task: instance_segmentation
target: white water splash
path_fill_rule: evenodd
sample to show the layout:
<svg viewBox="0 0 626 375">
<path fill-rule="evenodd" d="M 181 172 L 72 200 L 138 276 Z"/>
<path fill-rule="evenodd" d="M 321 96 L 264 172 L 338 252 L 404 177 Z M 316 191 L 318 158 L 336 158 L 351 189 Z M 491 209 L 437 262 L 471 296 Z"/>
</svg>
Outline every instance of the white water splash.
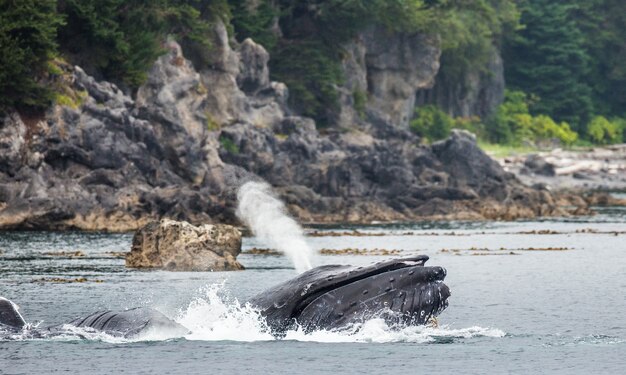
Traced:
<svg viewBox="0 0 626 375">
<path fill-rule="evenodd" d="M 383 319 L 372 319 L 361 324 L 357 324 L 347 329 L 339 331 L 331 331 L 321 330 L 308 333 L 301 330 L 293 331 L 288 332 L 284 339 L 289 340 L 334 343 L 352 342 L 367 343 L 393 343 L 397 342 L 426 343 L 446 341 L 452 339 L 462 338 L 487 337 L 504 337 L 505 333 L 499 329 L 478 327 L 478 326 L 460 329 L 453 329 L 446 326 L 435 327 L 423 326 L 390 327 Z"/>
<path fill-rule="evenodd" d="M 271 335 L 268 327 L 264 320 L 258 312 L 248 305 L 241 305 L 235 300 L 229 301 L 220 295 L 221 285 L 212 285 L 205 289 L 204 296 L 193 301 L 186 310 L 182 311 L 177 322 L 190 329 L 191 333 L 184 337 L 189 340 L 220 341 L 222 340 L 251 342 L 256 341 L 290 340 L 308 342 L 339 343 L 349 342 L 360 343 L 387 343 L 400 342 L 427 343 L 461 338 L 466 339 L 477 337 L 504 337 L 505 333 L 498 329 L 491 328 L 473 327 L 458 329 L 442 326 L 437 328 L 422 326 L 391 327 L 382 319 L 373 319 L 361 324 L 356 324 L 346 329 L 336 331 L 322 330 L 307 332 L 301 329 L 292 330 L 287 332 L 284 338 L 278 339 Z"/>
<path fill-rule="evenodd" d="M 269 333 L 269 329 L 257 311 L 248 305 L 241 305 L 235 300 L 228 302 L 218 294 L 223 285 L 213 285 L 205 288 L 205 296 L 196 299 L 190 303 L 186 310 L 182 311 L 179 317 L 176 321 L 192 332 L 184 338 L 191 340 L 218 341 L 222 340 L 243 341 L 261 341 L 274 340 L 273 336 Z"/>
<path fill-rule="evenodd" d="M 305 241 L 302 229 L 286 212 L 284 204 L 273 194 L 269 185 L 265 183 L 255 182 L 247 182 L 238 190 L 238 203 L 237 216 L 247 224 L 255 235 L 263 242 L 269 246 L 287 255 L 293 263 L 297 272 L 301 273 L 312 268 L 312 262 L 313 252 Z"/>
</svg>

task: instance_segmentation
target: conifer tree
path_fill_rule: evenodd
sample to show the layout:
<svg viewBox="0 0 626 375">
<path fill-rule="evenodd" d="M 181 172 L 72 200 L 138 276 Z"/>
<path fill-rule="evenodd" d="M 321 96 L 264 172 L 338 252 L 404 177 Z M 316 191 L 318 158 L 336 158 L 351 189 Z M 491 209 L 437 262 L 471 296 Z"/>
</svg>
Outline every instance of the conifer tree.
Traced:
<svg viewBox="0 0 626 375">
<path fill-rule="evenodd" d="M 46 71 L 46 64 L 56 51 L 56 34 L 58 26 L 62 23 L 62 18 L 55 12 L 56 0 L 0 0 L 0 113 L 12 107 L 22 110 L 38 110 L 45 109 L 51 100 L 50 90 L 37 82 Z"/>
<path fill-rule="evenodd" d="M 530 109 L 535 114 L 547 114 L 559 121 L 565 121 L 573 125 L 580 133 L 592 110 L 591 87 L 586 80 L 589 70 L 590 58 L 584 46 L 583 34 L 571 14 L 576 9 L 575 5 L 551 0 L 529 0 L 521 6 L 522 13 L 521 22 L 525 28 L 509 40 L 505 49 L 505 73 L 509 89 L 521 90 L 540 99 Z"/>
<path fill-rule="evenodd" d="M 578 8 L 575 13 L 576 20 L 585 36 L 585 47 L 593 58 L 591 63 L 588 81 L 593 90 L 594 112 L 598 114 L 626 117 L 626 63 L 626 16 L 626 2 L 622 0 L 574 0 Z"/>
</svg>

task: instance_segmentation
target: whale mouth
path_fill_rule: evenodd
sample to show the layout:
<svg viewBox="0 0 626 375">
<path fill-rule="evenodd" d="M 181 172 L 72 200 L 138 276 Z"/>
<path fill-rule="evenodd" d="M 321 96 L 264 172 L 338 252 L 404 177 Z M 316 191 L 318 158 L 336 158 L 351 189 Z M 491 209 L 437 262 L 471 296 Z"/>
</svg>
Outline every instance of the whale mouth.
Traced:
<svg viewBox="0 0 626 375">
<path fill-rule="evenodd" d="M 292 317 L 296 319 L 312 304 L 317 301 L 322 297 L 336 291 L 342 290 L 353 286 L 358 290 L 361 282 L 362 283 L 369 279 L 374 281 L 389 273 L 398 274 L 394 271 L 404 270 L 408 272 L 401 272 L 407 279 L 411 279 L 414 287 L 425 284 L 441 284 L 447 290 L 447 286 L 441 282 L 445 279 L 447 273 L 445 269 L 441 267 L 425 267 L 425 263 L 430 258 L 424 254 L 419 256 L 396 259 L 376 263 L 370 266 L 353 268 L 335 276 L 328 276 L 326 279 L 327 283 L 316 288 L 309 288 L 306 293 L 306 297 L 301 300 L 293 310 Z M 433 313 L 438 313 L 447 307 L 447 295 L 437 305 L 433 307 Z M 362 293 L 367 293 L 367 290 L 362 290 Z M 427 272 L 413 272 L 418 270 Z M 395 280 L 391 278 L 386 281 Z M 411 285 L 410 281 L 407 285 Z"/>
<path fill-rule="evenodd" d="M 450 295 L 449 289 L 443 282 L 447 272 L 444 268 L 436 266 L 425 266 L 429 256 L 422 255 L 384 261 L 365 266 L 358 267 L 343 265 L 323 265 L 302 273 L 295 278 L 279 284 L 249 299 L 250 305 L 258 309 L 274 333 L 284 332 L 295 324 L 307 330 L 322 329 L 338 329 L 373 318 L 380 317 L 382 312 L 391 311 L 390 317 L 382 316 L 386 321 L 393 323 L 424 324 L 430 317 L 438 315 L 447 305 L 447 299 Z"/>
</svg>

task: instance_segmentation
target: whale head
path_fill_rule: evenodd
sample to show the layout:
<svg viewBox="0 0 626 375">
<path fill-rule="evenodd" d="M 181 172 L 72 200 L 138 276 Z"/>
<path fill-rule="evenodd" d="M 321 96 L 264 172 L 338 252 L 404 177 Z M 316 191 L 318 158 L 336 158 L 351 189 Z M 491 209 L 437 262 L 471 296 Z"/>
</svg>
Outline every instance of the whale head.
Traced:
<svg viewBox="0 0 626 375">
<path fill-rule="evenodd" d="M 309 331 L 317 329 L 338 329 L 373 318 L 380 317 L 393 324 L 424 324 L 444 310 L 448 306 L 449 289 L 443 282 L 447 271 L 441 267 L 428 267 L 424 265 L 428 257 L 423 255 L 415 257 L 389 260 L 362 267 L 334 265 L 321 266 L 303 273 L 295 278 L 267 290 L 251 299 L 249 303 L 259 309 L 274 332 L 283 332 L 297 324 Z"/>
</svg>

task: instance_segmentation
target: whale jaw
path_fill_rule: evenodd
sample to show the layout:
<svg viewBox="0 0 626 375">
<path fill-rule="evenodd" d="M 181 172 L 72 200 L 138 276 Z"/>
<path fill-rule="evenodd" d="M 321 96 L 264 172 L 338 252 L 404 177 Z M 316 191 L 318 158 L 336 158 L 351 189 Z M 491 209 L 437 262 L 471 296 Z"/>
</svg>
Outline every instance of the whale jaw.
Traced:
<svg viewBox="0 0 626 375">
<path fill-rule="evenodd" d="M 449 289 L 443 282 L 447 272 L 441 267 L 425 267 L 427 255 L 381 262 L 365 267 L 333 266 L 322 266 L 306 272 L 291 280 L 276 286 L 254 297 L 249 303 L 258 308 L 270 327 L 277 333 L 284 332 L 296 324 L 308 331 L 319 329 L 338 329 L 373 318 L 381 317 L 391 324 L 425 324 L 432 318 L 440 314 L 448 305 Z"/>
</svg>

